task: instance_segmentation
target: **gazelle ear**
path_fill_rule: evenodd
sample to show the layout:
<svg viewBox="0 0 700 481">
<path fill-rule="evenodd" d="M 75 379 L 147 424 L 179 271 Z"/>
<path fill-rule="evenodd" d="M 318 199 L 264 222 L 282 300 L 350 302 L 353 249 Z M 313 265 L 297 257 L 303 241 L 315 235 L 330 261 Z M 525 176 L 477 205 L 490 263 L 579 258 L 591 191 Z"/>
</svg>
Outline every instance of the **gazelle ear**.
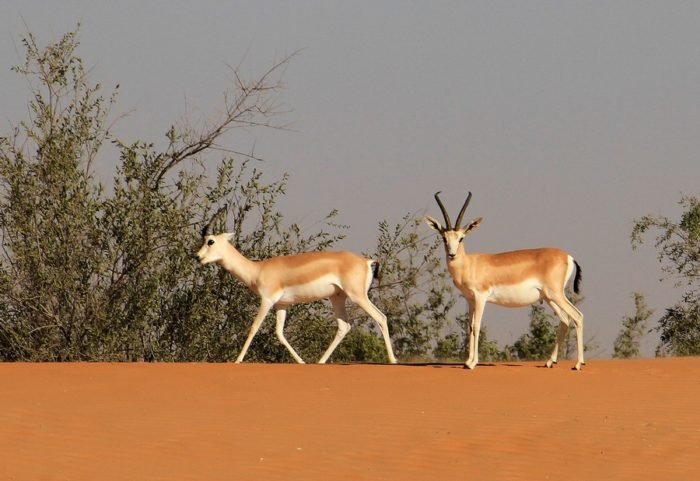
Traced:
<svg viewBox="0 0 700 481">
<path fill-rule="evenodd" d="M 475 230 L 480 225 L 484 218 L 480 217 L 471 222 L 469 225 L 462 229 L 463 233 L 466 234 L 473 230 Z"/>
<path fill-rule="evenodd" d="M 429 216 L 426 216 L 425 219 L 426 222 L 429 227 L 434 230 L 441 233 L 445 230 L 444 229 L 440 223 L 435 219 Z"/>
<path fill-rule="evenodd" d="M 227 241 L 231 241 L 235 236 L 235 233 L 232 233 L 228 232 L 230 233 L 225 233 L 221 234 Z"/>
</svg>

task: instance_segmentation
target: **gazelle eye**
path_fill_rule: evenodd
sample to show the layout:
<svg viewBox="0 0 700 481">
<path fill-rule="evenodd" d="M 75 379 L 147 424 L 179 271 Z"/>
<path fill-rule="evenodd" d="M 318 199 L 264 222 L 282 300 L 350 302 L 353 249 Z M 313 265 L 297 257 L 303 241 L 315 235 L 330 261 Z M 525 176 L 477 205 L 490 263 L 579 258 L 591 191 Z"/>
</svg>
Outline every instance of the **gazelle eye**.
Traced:
<svg viewBox="0 0 700 481">
<path fill-rule="evenodd" d="M 459 243 L 462 243 L 464 239 L 465 238 L 460 238 L 459 241 Z"/>
<path fill-rule="evenodd" d="M 210 239 L 207 241 L 207 245 L 210 246 L 214 244 L 216 242 L 212 239 Z"/>
</svg>

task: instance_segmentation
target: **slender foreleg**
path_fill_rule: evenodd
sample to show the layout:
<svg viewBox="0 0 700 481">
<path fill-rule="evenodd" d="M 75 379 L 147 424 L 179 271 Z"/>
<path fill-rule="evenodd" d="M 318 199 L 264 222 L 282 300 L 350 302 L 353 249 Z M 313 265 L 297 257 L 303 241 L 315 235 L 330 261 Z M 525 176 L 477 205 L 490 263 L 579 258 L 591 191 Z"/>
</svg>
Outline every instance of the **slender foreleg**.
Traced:
<svg viewBox="0 0 700 481">
<path fill-rule="evenodd" d="M 254 320 L 252 324 L 247 338 L 242 349 L 237 358 L 235 362 L 237 363 L 241 363 L 251 343 L 253 338 L 259 329 L 265 317 L 271 308 L 273 303 L 263 300 L 261 304 Z"/>
<path fill-rule="evenodd" d="M 474 342 L 474 331 L 473 327 L 474 321 L 474 313 L 475 311 L 474 302 L 468 299 L 468 321 L 466 326 L 468 337 L 468 342 L 467 346 L 468 352 L 468 357 L 465 363 L 465 365 L 471 364 L 473 359 L 473 351 L 472 347 Z"/>
<path fill-rule="evenodd" d="M 466 368 L 473 369 L 477 366 L 479 357 L 478 352 L 478 347 L 481 322 L 484 309 L 486 302 L 484 298 L 477 296 L 474 301 L 474 310 L 472 317 L 469 352 L 469 357 L 468 362 L 464 364 Z"/>
</svg>

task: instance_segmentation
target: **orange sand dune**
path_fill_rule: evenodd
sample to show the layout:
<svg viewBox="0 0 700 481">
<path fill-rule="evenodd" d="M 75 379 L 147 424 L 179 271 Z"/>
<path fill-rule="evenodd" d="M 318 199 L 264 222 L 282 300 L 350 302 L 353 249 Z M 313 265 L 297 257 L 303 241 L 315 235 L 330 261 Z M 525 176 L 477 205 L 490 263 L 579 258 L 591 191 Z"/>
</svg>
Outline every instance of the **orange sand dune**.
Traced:
<svg viewBox="0 0 700 481">
<path fill-rule="evenodd" d="M 700 358 L 620 361 L 590 361 L 582 372 L 572 372 L 567 360 L 549 371 L 531 363 L 483 365 L 471 372 L 454 365 L 338 365 L 184 364 L 0 364 L 0 480 L 169 480 L 547 480 L 700 480 Z"/>
</svg>

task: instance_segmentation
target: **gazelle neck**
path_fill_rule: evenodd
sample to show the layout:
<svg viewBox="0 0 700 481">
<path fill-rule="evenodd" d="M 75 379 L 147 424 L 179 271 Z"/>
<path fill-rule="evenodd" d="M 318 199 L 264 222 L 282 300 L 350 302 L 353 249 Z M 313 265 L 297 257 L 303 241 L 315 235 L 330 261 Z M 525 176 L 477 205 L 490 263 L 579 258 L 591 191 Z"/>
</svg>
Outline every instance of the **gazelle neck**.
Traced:
<svg viewBox="0 0 700 481">
<path fill-rule="evenodd" d="M 454 278 L 456 272 L 460 271 L 464 268 L 465 264 L 469 264 L 470 255 L 466 253 L 462 242 L 456 250 L 454 258 L 450 258 L 449 254 L 446 253 L 447 263 L 448 269 L 453 277 Z"/>
<path fill-rule="evenodd" d="M 255 262 L 250 260 L 240 253 L 230 242 L 226 250 L 226 255 L 218 262 L 221 266 L 245 284 L 250 287 L 258 276 L 259 268 L 258 264 Z"/>
</svg>

